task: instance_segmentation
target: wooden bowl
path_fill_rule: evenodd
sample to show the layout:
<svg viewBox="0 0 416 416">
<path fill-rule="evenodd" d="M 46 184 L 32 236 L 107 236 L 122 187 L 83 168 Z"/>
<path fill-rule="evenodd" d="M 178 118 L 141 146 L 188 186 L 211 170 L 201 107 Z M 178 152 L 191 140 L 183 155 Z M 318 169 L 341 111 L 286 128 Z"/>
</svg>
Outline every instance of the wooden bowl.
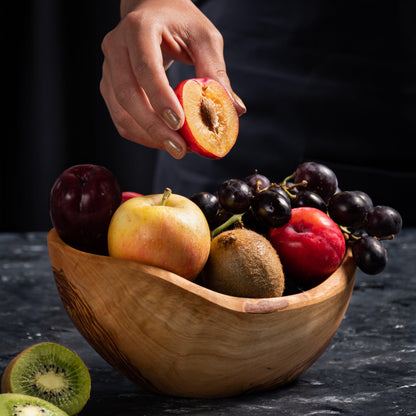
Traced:
<svg viewBox="0 0 416 416">
<path fill-rule="evenodd" d="M 174 396 L 214 398 L 231 396 L 249 392 L 269 389 L 291 382 L 312 365 L 326 349 L 342 320 L 351 296 L 355 279 L 356 267 L 349 251 L 338 270 L 320 285 L 306 292 L 278 298 L 256 299 L 232 297 L 220 294 L 200 286 L 168 271 L 134 262 L 81 252 L 66 245 L 52 228 L 47 237 L 51 263 L 58 290 L 65 308 L 77 329 L 100 355 L 116 369 L 134 382 L 153 391 Z"/>
</svg>

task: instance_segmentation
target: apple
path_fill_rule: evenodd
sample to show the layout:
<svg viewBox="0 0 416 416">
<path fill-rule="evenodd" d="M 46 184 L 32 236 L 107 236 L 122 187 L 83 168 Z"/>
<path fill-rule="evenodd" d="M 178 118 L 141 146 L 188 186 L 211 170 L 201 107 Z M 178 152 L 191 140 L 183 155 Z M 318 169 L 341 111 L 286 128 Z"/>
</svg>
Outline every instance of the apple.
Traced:
<svg viewBox="0 0 416 416">
<path fill-rule="evenodd" d="M 123 191 L 122 194 L 122 199 L 121 203 L 123 203 L 128 200 L 134 197 L 142 196 L 144 195 L 136 192 L 128 191 Z"/>
<path fill-rule="evenodd" d="M 112 172 L 103 166 L 88 164 L 82 164 L 73 166 L 63 171 L 58 177 L 53 185 L 50 194 L 49 208 L 51 221 L 57 232 L 63 241 L 77 249 L 97 254 L 107 254 L 107 232 L 111 217 L 121 203 L 122 195 L 118 181 Z"/>
<path fill-rule="evenodd" d="M 316 208 L 308 207 L 293 208 L 290 221 L 282 227 L 270 229 L 269 238 L 273 246 L 279 255 L 285 272 L 306 288 L 312 287 L 322 282 L 338 268 L 345 254 L 346 246 L 344 236 L 339 227 L 327 214 Z"/>
<path fill-rule="evenodd" d="M 196 204 L 186 197 L 172 193 L 168 188 L 163 194 L 145 195 L 138 198 L 132 198 L 121 204 L 112 217 L 108 232 L 108 247 L 110 256 L 137 261 L 141 263 L 156 266 L 172 272 L 191 281 L 195 280 L 207 261 L 210 252 L 211 236 L 208 224 L 202 211 Z"/>
<path fill-rule="evenodd" d="M 218 159 L 224 157 L 231 149 L 234 145 L 238 136 L 239 126 L 239 118 L 231 97 L 227 90 L 218 82 L 209 78 L 193 78 L 182 81 L 174 90 L 184 110 L 185 120 L 183 125 L 179 132 L 187 143 L 189 149 L 202 156 L 213 159 Z"/>
</svg>

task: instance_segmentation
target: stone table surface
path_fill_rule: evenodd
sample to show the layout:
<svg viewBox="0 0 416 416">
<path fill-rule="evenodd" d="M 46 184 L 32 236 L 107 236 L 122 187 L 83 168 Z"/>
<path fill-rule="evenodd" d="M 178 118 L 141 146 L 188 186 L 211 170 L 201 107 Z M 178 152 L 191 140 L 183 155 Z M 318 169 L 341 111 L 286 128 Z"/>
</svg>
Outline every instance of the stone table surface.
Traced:
<svg viewBox="0 0 416 416">
<path fill-rule="evenodd" d="M 223 399 L 192 399 L 163 396 L 149 392 L 133 384 L 111 367 L 94 351 L 73 326 L 59 298 L 50 265 L 45 232 L 17 234 L 11 233 L 0 234 L 0 372 L 2 373 L 8 362 L 23 349 L 33 344 L 44 341 L 58 342 L 77 352 L 90 370 L 92 381 L 92 396 L 80 416 L 203 415 L 361 415 L 416 415 L 416 228 L 403 229 L 399 237 L 387 243 L 389 262 L 384 272 L 375 276 L 366 275 L 358 271 L 353 295 L 344 319 L 332 342 L 320 358 L 292 384 L 270 391 Z"/>
</svg>

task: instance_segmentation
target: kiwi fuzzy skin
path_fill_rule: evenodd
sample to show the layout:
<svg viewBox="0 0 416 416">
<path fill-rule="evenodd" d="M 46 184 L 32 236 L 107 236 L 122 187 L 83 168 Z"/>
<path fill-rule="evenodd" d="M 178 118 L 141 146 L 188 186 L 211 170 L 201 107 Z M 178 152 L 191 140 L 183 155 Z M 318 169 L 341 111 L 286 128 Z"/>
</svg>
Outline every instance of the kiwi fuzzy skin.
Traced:
<svg viewBox="0 0 416 416">
<path fill-rule="evenodd" d="M 12 393 L 11 385 L 10 382 L 11 376 L 11 372 L 17 359 L 19 358 L 20 354 L 17 356 L 12 360 L 11 360 L 5 369 L 2 377 L 1 384 L 1 392 L 4 393 Z"/>
<path fill-rule="evenodd" d="M 253 231 L 246 229 L 235 229 L 222 232 L 212 240 L 210 255 L 202 273 L 202 281 L 205 286 L 217 292 L 237 297 L 258 298 L 281 297 L 285 286 L 285 280 L 282 265 L 279 257 L 269 241 L 263 236 Z"/>
</svg>

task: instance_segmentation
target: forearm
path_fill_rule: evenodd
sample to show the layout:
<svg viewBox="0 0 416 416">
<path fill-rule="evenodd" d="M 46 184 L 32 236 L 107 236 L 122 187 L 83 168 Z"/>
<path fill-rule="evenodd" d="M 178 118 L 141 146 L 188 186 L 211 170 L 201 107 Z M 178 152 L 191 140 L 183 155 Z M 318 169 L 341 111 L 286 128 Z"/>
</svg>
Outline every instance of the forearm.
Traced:
<svg viewBox="0 0 416 416">
<path fill-rule="evenodd" d="M 134 10 L 143 3 L 147 1 L 152 1 L 154 2 L 156 0 L 121 0 L 120 3 L 120 13 L 121 19 L 125 17 L 128 13 Z M 175 1 L 176 2 L 178 0 L 169 0 L 169 2 Z M 189 0 L 185 0 L 188 2 L 193 3 Z"/>
</svg>

